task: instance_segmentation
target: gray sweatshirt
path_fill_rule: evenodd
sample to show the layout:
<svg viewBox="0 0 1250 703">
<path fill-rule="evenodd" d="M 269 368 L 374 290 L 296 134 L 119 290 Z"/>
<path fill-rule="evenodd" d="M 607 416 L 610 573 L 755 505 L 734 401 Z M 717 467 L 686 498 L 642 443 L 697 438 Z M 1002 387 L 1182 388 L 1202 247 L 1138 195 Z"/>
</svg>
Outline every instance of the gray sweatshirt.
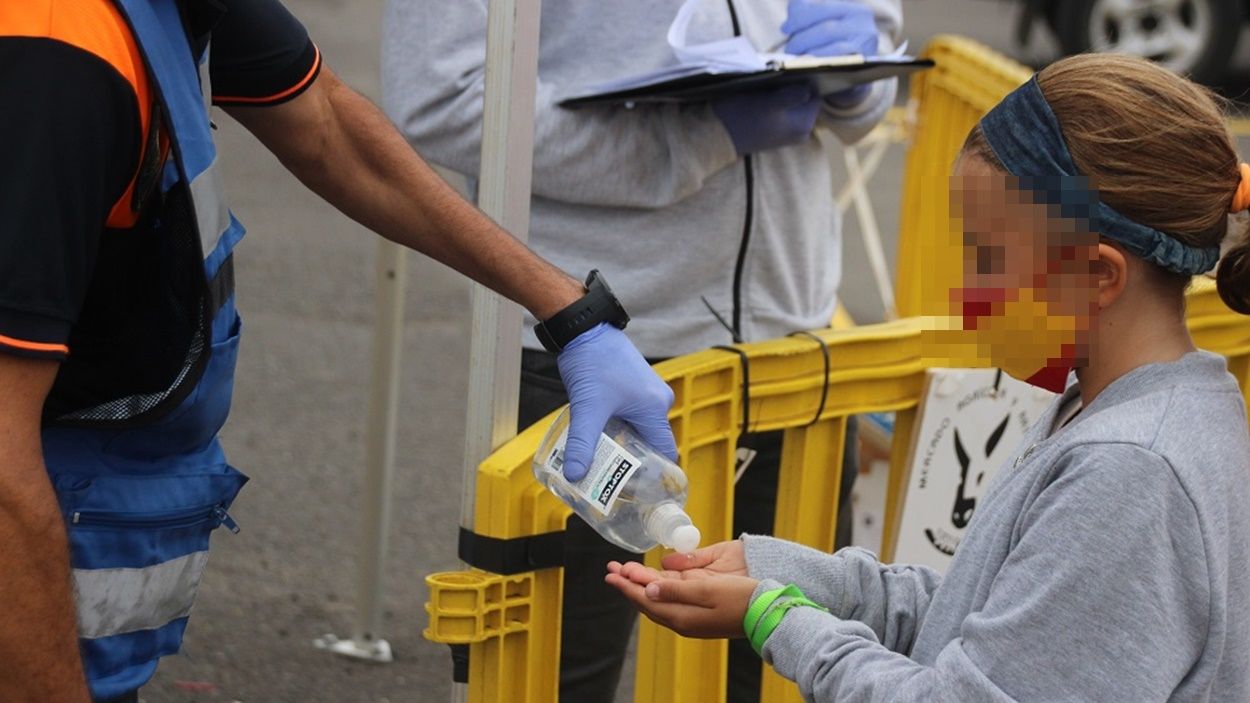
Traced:
<svg viewBox="0 0 1250 703">
<path fill-rule="evenodd" d="M 1049 436 L 1056 408 L 1080 392 L 1074 383 L 1036 424 L 997 477 L 977 511 L 944 578 L 928 568 L 881 564 L 867 551 L 850 547 L 832 555 L 770 538 L 744 536 L 750 575 L 763 580 L 758 592 L 792 582 L 832 613 L 806 608 L 791 609 L 765 645 L 764 656 L 782 675 L 796 681 L 806 699 L 817 701 L 1095 701 L 1100 703 L 1162 701 L 1250 702 L 1250 442 L 1243 399 L 1221 356 L 1196 351 L 1175 362 L 1141 367 L 1113 382 L 1067 426 Z"/>
<path fill-rule="evenodd" d="M 704 298 L 731 323 L 737 298 L 743 338 L 762 339 L 827 325 L 834 309 L 841 266 L 840 220 L 833 201 L 834 185 L 830 164 L 818 139 L 754 155 L 751 227 L 744 237 L 748 194 L 744 162 L 736 156 L 730 137 L 707 104 L 563 109 L 555 103 L 579 88 L 675 63 L 665 36 L 682 0 L 545 0 L 542 5 L 530 244 L 541 255 L 577 276 L 599 267 L 632 316 L 628 333 L 646 357 L 667 357 L 729 342 L 731 337 L 700 300 Z M 473 177 L 479 168 L 487 0 L 389 0 L 385 17 L 382 64 L 384 109 L 418 151 L 431 161 Z M 820 118 L 845 142 L 855 141 L 872 129 L 895 99 L 895 81 L 884 81 L 862 105 L 839 114 L 828 112 Z M 786 13 L 786 0 L 733 0 L 741 29 L 758 49 L 776 45 Z M 734 36 L 728 0 L 706 0 L 691 27 L 691 40 L 704 41 Z M 900 0 L 859 0 L 876 11 L 883 52 L 892 49 L 901 27 Z M 539 348 L 527 324 L 525 346 Z"/>
</svg>

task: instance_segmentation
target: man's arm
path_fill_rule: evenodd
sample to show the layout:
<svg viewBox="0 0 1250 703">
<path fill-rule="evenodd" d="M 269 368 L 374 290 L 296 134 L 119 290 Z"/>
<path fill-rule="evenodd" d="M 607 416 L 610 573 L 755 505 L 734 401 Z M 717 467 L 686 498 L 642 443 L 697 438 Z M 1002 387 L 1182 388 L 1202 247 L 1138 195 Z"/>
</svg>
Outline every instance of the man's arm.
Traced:
<svg viewBox="0 0 1250 703">
<path fill-rule="evenodd" d="M 75 611 L 73 606 L 67 538 L 58 504 L 43 463 L 40 426 L 42 406 L 59 366 L 56 361 L 25 359 L 0 352 L 0 663 L 0 701 L 90 701 L 78 649 Z"/>
<path fill-rule="evenodd" d="M 231 107 L 226 109 L 264 143 L 305 184 L 350 217 L 383 236 L 436 259 L 529 309 L 540 321 L 550 317 L 581 297 L 585 289 L 575 280 L 543 260 L 465 201 L 421 160 L 378 109 L 323 68 L 321 74 L 301 95 L 285 103 L 261 108 Z M 591 462 L 601 430 L 612 415 L 630 423 L 656 450 L 676 459 L 676 446 L 666 415 L 673 402 L 673 391 L 655 374 L 621 331 L 604 322 L 571 340 L 558 359 L 562 378 L 569 391 L 571 414 L 570 435 L 566 450 L 565 475 L 578 481 Z"/>
<path fill-rule="evenodd" d="M 541 320 L 551 316 L 583 295 L 582 285 L 542 259 L 461 198 L 410 147 L 376 106 L 337 79 L 327 66 L 321 73 L 308 89 L 290 102 L 268 107 L 227 107 L 227 112 L 252 132 L 305 185 L 356 221 L 387 238 L 429 256 L 521 304 Z"/>
</svg>

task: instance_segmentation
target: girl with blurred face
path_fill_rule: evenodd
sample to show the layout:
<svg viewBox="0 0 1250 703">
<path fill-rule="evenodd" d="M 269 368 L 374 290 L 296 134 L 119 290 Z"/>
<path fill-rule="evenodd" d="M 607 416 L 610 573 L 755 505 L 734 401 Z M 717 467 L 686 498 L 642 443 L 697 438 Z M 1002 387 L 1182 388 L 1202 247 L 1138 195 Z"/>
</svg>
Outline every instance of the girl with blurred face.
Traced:
<svg viewBox="0 0 1250 703">
<path fill-rule="evenodd" d="M 831 555 L 784 541 L 748 535 L 685 555 L 667 555 L 661 572 L 635 563 L 610 565 L 607 579 L 651 619 L 690 637 L 747 637 L 765 660 L 813 701 L 1250 701 L 1250 434 L 1243 395 L 1223 358 L 1196 349 L 1185 325 L 1184 293 L 1193 275 L 1214 271 L 1221 297 L 1232 310 L 1250 314 L 1250 250 L 1243 211 L 1250 207 L 1250 166 L 1240 163 L 1217 101 L 1207 90 L 1140 59 L 1088 55 L 1059 60 L 1005 99 L 972 132 L 952 172 L 952 203 L 965 240 L 963 283 L 951 296 L 964 327 L 987 357 L 1015 377 L 1061 392 L 990 485 L 945 576 L 921 566 L 880 564 L 873 554 L 852 547 Z"/>
</svg>

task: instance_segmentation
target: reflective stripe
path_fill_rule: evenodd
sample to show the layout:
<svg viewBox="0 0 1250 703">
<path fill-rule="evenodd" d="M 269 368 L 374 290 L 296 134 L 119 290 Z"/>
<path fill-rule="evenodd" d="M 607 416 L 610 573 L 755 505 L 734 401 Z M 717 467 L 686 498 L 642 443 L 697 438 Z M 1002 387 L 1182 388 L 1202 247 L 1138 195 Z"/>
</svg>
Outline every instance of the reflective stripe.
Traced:
<svg viewBox="0 0 1250 703">
<path fill-rule="evenodd" d="M 211 81 L 210 64 L 211 41 L 205 46 L 198 68 L 199 81 L 205 109 L 205 113 L 210 115 L 210 123 L 211 121 Z"/>
<path fill-rule="evenodd" d="M 223 182 L 218 167 L 216 155 L 205 171 L 192 175 L 191 193 L 205 260 L 213 252 L 225 231 L 230 226 L 230 218 L 224 195 Z M 211 115 L 211 79 L 209 58 L 211 49 L 211 43 L 204 49 L 198 68 L 199 81 L 205 115 Z"/>
<path fill-rule="evenodd" d="M 225 200 L 218 160 L 215 156 L 213 162 L 192 180 L 190 187 L 199 233 L 202 243 L 202 252 L 205 258 L 213 252 L 230 223 L 230 216 Z"/>
<path fill-rule="evenodd" d="M 207 562 L 208 551 L 200 551 L 146 568 L 73 569 L 80 638 L 91 639 L 157 628 L 189 614 L 193 603 L 195 592 Z"/>
</svg>

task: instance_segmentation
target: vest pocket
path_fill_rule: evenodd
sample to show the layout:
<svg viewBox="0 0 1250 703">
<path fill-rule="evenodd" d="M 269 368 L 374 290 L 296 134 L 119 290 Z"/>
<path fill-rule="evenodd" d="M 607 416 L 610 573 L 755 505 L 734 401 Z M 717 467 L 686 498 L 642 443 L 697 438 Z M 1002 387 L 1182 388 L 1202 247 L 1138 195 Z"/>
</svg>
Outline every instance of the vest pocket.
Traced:
<svg viewBox="0 0 1250 703">
<path fill-rule="evenodd" d="M 75 511 L 70 517 L 70 524 L 79 529 L 110 529 L 133 530 L 171 529 L 188 528 L 207 524 L 212 530 L 219 526 L 227 526 L 233 532 L 238 532 L 237 525 L 227 512 L 224 503 L 213 504 L 155 514 L 139 513 L 112 513 L 105 511 Z"/>
<path fill-rule="evenodd" d="M 167 415 L 141 427 L 119 431 L 108 443 L 106 451 L 111 455 L 160 463 L 173 456 L 200 451 L 214 439 L 228 416 L 232 399 L 234 376 L 242 325 L 240 318 L 231 310 L 222 312 L 233 316 L 225 337 L 212 343 L 208 363 L 196 387 L 180 406 Z"/>
<path fill-rule="evenodd" d="M 219 525 L 235 531 L 239 530 L 227 510 L 247 478 L 225 464 L 216 472 L 182 474 L 89 476 L 70 474 L 53 476 L 67 524 L 80 639 L 89 680 L 111 677 L 130 668 L 146 666 L 160 657 L 177 651 L 207 561 L 210 535 Z"/>
</svg>

